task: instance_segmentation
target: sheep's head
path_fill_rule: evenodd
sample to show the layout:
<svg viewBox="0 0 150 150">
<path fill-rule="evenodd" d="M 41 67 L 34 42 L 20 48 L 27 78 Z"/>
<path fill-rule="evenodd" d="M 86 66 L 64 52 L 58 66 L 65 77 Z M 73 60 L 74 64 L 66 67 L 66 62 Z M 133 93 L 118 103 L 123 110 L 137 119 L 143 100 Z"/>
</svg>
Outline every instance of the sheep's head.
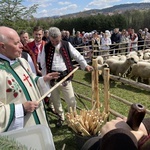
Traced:
<svg viewBox="0 0 150 150">
<path fill-rule="evenodd" d="M 98 68 L 97 68 L 100 76 L 104 70 L 104 68 L 109 68 L 109 65 L 106 63 L 105 63 L 101 65 L 99 64 L 98 63 Z"/>
<path fill-rule="evenodd" d="M 102 64 L 103 65 L 98 64 L 98 68 L 96 69 L 101 70 L 105 68 L 109 68 L 109 65 L 106 63 Z"/>
<path fill-rule="evenodd" d="M 139 57 L 135 55 L 133 55 L 127 58 L 128 63 L 133 64 L 138 62 L 139 61 Z"/>
<path fill-rule="evenodd" d="M 142 51 L 138 51 L 137 54 L 137 55 L 139 58 L 143 58 L 143 52 Z"/>
<path fill-rule="evenodd" d="M 103 68 L 109 68 L 109 65 L 106 63 L 104 63 L 103 66 Z"/>
<path fill-rule="evenodd" d="M 150 52 L 148 52 L 144 54 L 144 59 L 150 59 Z"/>
</svg>

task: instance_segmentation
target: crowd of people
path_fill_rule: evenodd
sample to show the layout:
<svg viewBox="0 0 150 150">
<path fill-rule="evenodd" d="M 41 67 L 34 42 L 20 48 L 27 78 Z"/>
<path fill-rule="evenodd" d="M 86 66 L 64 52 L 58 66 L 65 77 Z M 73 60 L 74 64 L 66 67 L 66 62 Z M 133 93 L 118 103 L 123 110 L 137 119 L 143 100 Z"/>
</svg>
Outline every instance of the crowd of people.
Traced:
<svg viewBox="0 0 150 150">
<path fill-rule="evenodd" d="M 148 28 L 140 29 L 136 32 L 135 31 L 135 30 L 131 28 L 127 29 L 123 29 L 121 30 L 118 28 L 113 28 L 115 29 L 111 31 L 107 30 L 104 32 L 99 32 L 95 30 L 94 30 L 90 32 L 84 32 L 77 31 L 74 37 L 70 36 L 70 35 L 69 31 L 67 31 L 63 30 L 63 38 L 61 39 L 69 41 L 73 46 L 78 47 L 77 49 L 82 53 L 86 55 L 87 55 L 86 51 L 93 50 L 97 50 L 93 55 L 95 56 L 103 54 L 104 55 L 121 53 L 119 54 L 125 54 L 131 51 L 142 50 L 146 48 L 149 48 L 150 42 L 150 34 Z M 91 44 L 91 47 L 86 47 L 86 48 L 84 47 L 89 45 L 90 46 Z M 88 53 L 91 54 L 91 52 Z"/>
<path fill-rule="evenodd" d="M 33 39 L 29 39 L 29 35 L 26 31 L 22 31 L 18 34 L 14 29 L 8 27 L 2 26 L 0 29 L 0 61 L 1 80 L 0 84 L 1 88 L 1 97 L 0 99 L 1 103 L 0 112 L 2 117 L 0 129 L 1 132 L 7 131 L 32 125 L 39 124 L 45 124 L 48 126 L 44 110 L 43 103 L 37 103 L 37 100 L 47 91 L 71 72 L 73 69 L 72 59 L 75 59 L 80 65 L 81 69 L 91 72 L 90 71 L 94 70 L 92 66 L 88 65 L 86 61 L 79 51 L 74 48 L 69 42 L 61 40 L 62 38 L 61 32 L 57 27 L 52 27 L 47 31 L 44 32 L 40 26 L 33 27 Z M 57 127 L 61 127 L 65 119 L 60 97 L 60 93 L 62 92 L 69 109 L 69 108 L 76 109 L 76 102 L 72 85 L 71 80 L 73 76 L 71 76 L 58 87 L 50 94 L 43 100 L 45 107 L 48 100 L 48 105 L 53 106 L 53 110 L 58 117 L 56 124 Z"/>
<path fill-rule="evenodd" d="M 0 82 L 1 89 L 0 94 L 0 115 L 1 117 L 0 132 L 4 132 L 12 130 L 15 130 L 38 124 L 43 124 L 49 127 L 44 107 L 48 105 L 58 117 L 56 124 L 56 127 L 61 127 L 65 119 L 63 107 L 62 108 L 60 93 L 62 93 L 68 107 L 68 112 L 70 107 L 74 110 L 76 107 L 76 102 L 71 80 L 73 79 L 73 75 L 52 91 L 42 102 L 38 102 L 41 96 L 70 73 L 73 69 L 72 58 L 79 64 L 81 69 L 90 72 L 94 69 L 89 65 L 82 54 L 83 50 L 82 46 L 89 45 L 97 45 L 98 49 L 108 50 L 112 48 L 116 49 L 121 46 L 118 44 L 122 43 L 122 48 L 125 52 L 124 45 L 129 42 L 133 46 L 129 47 L 137 51 L 140 47 L 136 45 L 140 43 L 143 47 L 143 40 L 150 38 L 150 34 L 146 27 L 143 32 L 140 28 L 139 33 L 135 34 L 134 29 L 127 30 L 123 29 L 121 33 L 118 27 L 114 29 L 113 33 L 107 30 L 103 33 L 98 33 L 95 29 L 91 34 L 77 31 L 75 37 L 70 36 L 69 31 L 60 31 L 60 29 L 56 27 L 50 27 L 49 30 L 44 30 L 39 26 L 33 27 L 33 39 L 31 39 L 26 31 L 22 31 L 19 33 L 13 29 L 5 26 L 0 26 Z M 130 134 L 131 129 L 127 127 L 126 133 L 128 131 L 129 135 L 129 139 L 134 135 L 136 141 L 139 136 L 135 133 Z M 110 141 L 109 137 L 104 135 L 112 131 L 107 131 L 108 123 L 103 129 L 104 136 Z M 108 51 L 102 53 L 99 50 L 95 55 L 106 55 Z M 148 136 L 149 132 L 144 128 L 142 135 Z M 137 146 L 134 141 L 131 147 Z M 124 131 L 117 130 L 117 134 Z M 124 128 L 124 126 L 119 126 L 119 128 Z M 113 122 L 110 126 L 114 126 Z M 102 144 L 106 142 L 102 140 Z M 115 128 L 109 128 L 112 130 Z M 115 136 L 114 132 L 113 136 Z"/>
</svg>

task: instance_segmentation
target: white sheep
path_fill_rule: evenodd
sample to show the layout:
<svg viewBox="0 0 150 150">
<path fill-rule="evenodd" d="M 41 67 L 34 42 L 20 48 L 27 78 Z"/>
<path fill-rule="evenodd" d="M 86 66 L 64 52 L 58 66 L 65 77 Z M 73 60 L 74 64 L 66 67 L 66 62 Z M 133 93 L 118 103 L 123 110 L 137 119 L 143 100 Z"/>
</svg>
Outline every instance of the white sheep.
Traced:
<svg viewBox="0 0 150 150">
<path fill-rule="evenodd" d="M 97 56 L 97 58 L 96 58 L 98 65 L 97 63 L 97 68 L 100 76 L 101 74 L 103 77 L 104 68 L 108 68 L 109 67 L 108 64 L 104 63 L 104 60 L 102 56 Z"/>
<path fill-rule="evenodd" d="M 135 55 L 137 55 L 137 51 L 132 51 L 130 52 L 125 56 L 129 57 Z"/>
<path fill-rule="evenodd" d="M 120 56 L 109 56 L 108 60 L 109 59 L 113 59 L 118 60 L 120 59 Z"/>
<path fill-rule="evenodd" d="M 137 55 L 139 58 L 139 60 L 143 60 L 143 58 L 144 54 L 142 50 L 138 50 L 140 51 L 137 51 Z"/>
<path fill-rule="evenodd" d="M 103 73 L 104 69 L 104 68 L 108 68 L 109 67 L 108 64 L 104 63 L 104 60 L 102 56 L 97 56 L 97 58 L 96 59 L 98 64 L 97 65 L 98 68 L 97 68 L 99 71 L 99 75 L 101 75 Z"/>
<path fill-rule="evenodd" d="M 134 55 L 129 57 L 124 61 L 122 61 L 111 59 L 107 59 L 105 62 L 109 65 L 110 71 L 110 73 L 118 76 L 124 76 L 125 74 L 132 64 L 137 63 L 139 60 L 138 56 Z"/>
<path fill-rule="evenodd" d="M 133 78 L 137 81 L 139 77 L 143 80 L 144 79 L 148 79 L 148 83 L 150 84 L 150 63 L 146 62 L 139 62 L 136 64 L 132 65 L 130 75 L 129 73 L 129 78 Z"/>
<path fill-rule="evenodd" d="M 144 53 L 143 59 L 145 60 L 149 60 L 150 58 L 150 52 L 145 52 L 147 53 Z"/>
<path fill-rule="evenodd" d="M 98 64 L 102 65 L 104 62 L 104 60 L 102 56 L 97 56 L 97 58 L 96 59 Z"/>
<path fill-rule="evenodd" d="M 106 63 L 102 64 L 103 65 L 99 64 L 98 63 L 98 68 L 97 68 L 99 72 L 100 73 L 98 74 L 103 76 L 104 68 L 109 68 L 109 65 Z"/>
<path fill-rule="evenodd" d="M 124 61 L 128 58 L 124 55 L 121 55 L 119 58 L 119 61 Z"/>
<path fill-rule="evenodd" d="M 144 53 L 150 52 L 150 49 L 146 49 L 145 48 Z"/>
<path fill-rule="evenodd" d="M 124 55 L 119 55 L 115 56 L 110 56 L 109 59 L 113 59 L 122 61 L 126 60 L 126 56 Z"/>
<path fill-rule="evenodd" d="M 126 55 L 127 58 L 132 56 L 136 56 L 135 55 L 139 57 L 139 60 L 143 60 L 143 55 L 144 55 L 142 50 L 138 50 L 140 51 L 133 51 Z"/>
</svg>

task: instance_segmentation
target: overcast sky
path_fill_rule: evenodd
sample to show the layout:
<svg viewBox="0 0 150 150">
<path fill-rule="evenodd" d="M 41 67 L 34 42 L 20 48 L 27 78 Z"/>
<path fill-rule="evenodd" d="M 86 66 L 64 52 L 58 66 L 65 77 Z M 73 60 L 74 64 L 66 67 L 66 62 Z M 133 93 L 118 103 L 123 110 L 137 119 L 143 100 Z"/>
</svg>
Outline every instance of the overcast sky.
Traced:
<svg viewBox="0 0 150 150">
<path fill-rule="evenodd" d="M 67 1 L 59 0 L 23 0 L 23 2 L 22 4 L 27 7 L 29 7 L 33 5 L 34 4 L 38 4 L 39 6 L 37 10 L 37 13 L 33 15 L 38 18 L 43 17 L 49 17 L 57 15 L 61 15 L 74 13 L 83 11 L 93 9 L 101 9 L 111 7 L 115 5 L 131 3 L 137 3 L 146 2 L 150 2 L 150 0 L 92 0 L 94 1 L 88 0 L 65 0 Z"/>
</svg>

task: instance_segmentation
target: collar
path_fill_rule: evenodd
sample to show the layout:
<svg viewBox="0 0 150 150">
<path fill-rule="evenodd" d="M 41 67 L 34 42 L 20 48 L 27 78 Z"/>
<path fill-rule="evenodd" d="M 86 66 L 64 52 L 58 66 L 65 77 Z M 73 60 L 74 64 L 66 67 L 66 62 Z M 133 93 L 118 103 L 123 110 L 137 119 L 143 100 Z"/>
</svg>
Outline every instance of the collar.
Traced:
<svg viewBox="0 0 150 150">
<path fill-rule="evenodd" d="M 35 42 L 35 45 L 38 46 L 42 44 L 44 42 L 40 41 L 42 42 Z"/>
<path fill-rule="evenodd" d="M 59 44 L 55 46 L 55 49 L 60 49 L 61 45 L 61 41 Z"/>
<path fill-rule="evenodd" d="M 11 60 L 7 57 L 4 55 L 0 54 L 0 58 L 1 58 L 9 62 L 11 66 L 13 64 L 17 61 L 17 59 L 13 60 Z"/>
</svg>

